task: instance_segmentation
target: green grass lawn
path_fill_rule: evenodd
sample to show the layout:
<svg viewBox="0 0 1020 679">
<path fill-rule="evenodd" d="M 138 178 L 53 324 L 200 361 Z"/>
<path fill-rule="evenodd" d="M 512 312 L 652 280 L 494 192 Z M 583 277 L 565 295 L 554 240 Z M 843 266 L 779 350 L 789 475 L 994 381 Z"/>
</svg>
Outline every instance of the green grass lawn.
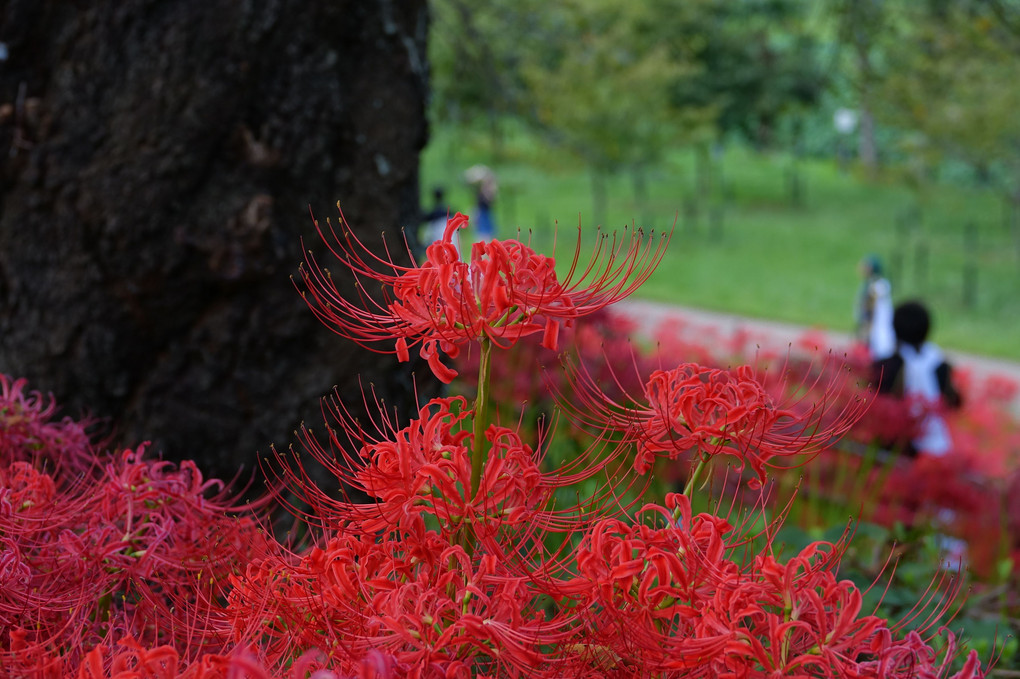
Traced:
<svg viewBox="0 0 1020 679">
<path fill-rule="evenodd" d="M 431 187 L 443 184 L 453 209 L 471 214 L 473 195 L 461 178 L 464 169 L 480 161 L 493 167 L 501 182 L 496 214 L 500 237 L 531 231 L 536 249 L 549 250 L 555 226 L 562 240 L 571 245 L 579 220 L 586 237 L 594 233 L 599 222 L 610 231 L 630 224 L 658 230 L 676 227 L 669 251 L 657 271 L 637 295 L 648 299 L 844 331 L 852 331 L 854 299 L 859 285 L 857 262 L 871 252 L 884 260 L 896 301 L 918 296 L 928 303 L 935 313 L 934 340 L 948 348 L 1020 361 L 1020 246 L 1003 217 L 1003 201 L 990 190 L 936 184 L 919 193 L 892 179 L 869 181 L 852 172 L 841 172 L 834 161 L 806 160 L 799 162 L 801 201 L 793 201 L 789 183 L 794 160 L 783 154 L 760 154 L 734 144 L 714 160 L 711 187 L 697 191 L 694 153 L 676 148 L 662 163 L 646 172 L 646 197 L 637 201 L 632 176 L 624 173 L 608 178 L 604 215 L 595 217 L 591 175 L 582 164 L 524 134 L 505 134 L 500 152 L 495 154 L 489 135 L 477 131 L 437 128 L 422 158 L 422 204 L 431 205 Z M 969 275 L 976 282 L 969 300 L 964 281 Z"/>
</svg>

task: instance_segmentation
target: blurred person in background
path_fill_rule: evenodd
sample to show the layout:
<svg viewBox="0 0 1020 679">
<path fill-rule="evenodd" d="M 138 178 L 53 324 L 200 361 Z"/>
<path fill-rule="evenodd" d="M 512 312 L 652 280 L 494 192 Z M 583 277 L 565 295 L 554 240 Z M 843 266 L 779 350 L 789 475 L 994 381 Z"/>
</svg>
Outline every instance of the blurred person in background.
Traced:
<svg viewBox="0 0 1020 679">
<path fill-rule="evenodd" d="M 916 436 L 908 445 L 907 454 L 913 456 L 919 454 L 943 456 L 953 448 L 950 433 L 942 414 L 946 408 L 959 409 L 963 401 L 952 380 L 952 369 L 939 347 L 927 340 L 931 325 L 931 316 L 925 305 L 918 301 L 909 301 L 896 306 L 892 321 L 897 341 L 896 352 L 891 356 L 875 361 L 873 365 L 878 392 L 905 399 L 908 403 L 911 415 L 917 419 L 919 427 Z"/>
<path fill-rule="evenodd" d="M 867 345 L 872 360 L 877 361 L 890 357 L 896 352 L 897 341 L 893 327 L 893 307 L 890 282 L 883 276 L 880 259 L 874 255 L 869 255 L 860 262 L 859 267 L 862 283 L 858 296 L 855 316 L 857 339 Z"/>
<path fill-rule="evenodd" d="M 496 235 L 496 227 L 492 212 L 492 206 L 497 196 L 498 186 L 495 174 L 491 169 L 484 165 L 475 165 L 465 171 L 464 178 L 467 183 L 475 188 L 476 196 L 476 213 L 472 215 L 476 241 L 484 241 L 493 239 Z"/>
<path fill-rule="evenodd" d="M 429 245 L 443 238 L 448 219 L 451 214 L 451 210 L 445 199 L 445 188 L 438 186 L 433 189 L 433 205 L 431 209 L 422 214 L 421 221 L 423 225 L 419 237 L 419 256 L 423 256 Z M 453 235 L 452 241 L 459 255 L 461 251 L 460 244 L 460 234 L 458 229 Z"/>
</svg>

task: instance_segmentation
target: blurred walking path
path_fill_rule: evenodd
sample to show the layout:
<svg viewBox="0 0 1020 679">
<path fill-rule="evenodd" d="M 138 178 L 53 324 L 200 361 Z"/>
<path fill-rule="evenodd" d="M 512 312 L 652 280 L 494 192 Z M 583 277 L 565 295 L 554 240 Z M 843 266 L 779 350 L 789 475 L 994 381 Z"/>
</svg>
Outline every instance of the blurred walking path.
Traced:
<svg viewBox="0 0 1020 679">
<path fill-rule="evenodd" d="M 832 349 L 841 353 L 849 350 L 855 339 L 849 334 L 767 320 L 753 319 L 735 315 L 633 299 L 628 299 L 613 305 L 613 311 L 624 315 L 636 322 L 641 333 L 649 336 L 663 322 L 673 320 L 696 327 L 712 328 L 723 339 L 743 332 L 748 336 L 749 350 L 753 351 L 754 344 L 774 349 L 796 346 L 808 333 L 814 341 L 827 343 L 824 349 Z M 1020 363 L 968 354 L 942 347 L 945 354 L 956 370 L 970 372 L 974 381 L 982 381 L 990 376 L 1004 377 L 1020 386 Z M 1020 420 L 1020 389 L 1010 403 L 1013 416 Z"/>
</svg>

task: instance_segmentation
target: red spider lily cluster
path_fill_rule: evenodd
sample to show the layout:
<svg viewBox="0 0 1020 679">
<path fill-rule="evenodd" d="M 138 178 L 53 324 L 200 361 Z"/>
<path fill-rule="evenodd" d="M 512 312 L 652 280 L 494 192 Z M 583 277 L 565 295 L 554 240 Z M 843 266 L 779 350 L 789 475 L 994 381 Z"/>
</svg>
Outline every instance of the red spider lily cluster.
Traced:
<svg viewBox="0 0 1020 679">
<path fill-rule="evenodd" d="M 993 580 L 1009 559 L 1015 574 L 1020 572 L 1020 501 L 1016 492 L 1020 485 L 1020 431 L 1010 410 L 1019 385 L 997 374 L 979 379 L 962 367 L 953 372 L 965 405 L 961 411 L 942 412 L 951 431 L 954 445 L 950 456 L 912 460 L 890 453 L 915 438 L 924 410 L 905 400 L 870 393 L 870 363 L 864 347 L 852 345 L 819 357 L 826 340 L 807 332 L 791 345 L 774 346 L 766 335 L 757 336 L 741 327 L 729 333 L 675 314 L 650 327 L 647 341 L 632 341 L 637 325 L 629 312 L 609 311 L 586 318 L 562 338 L 574 349 L 574 370 L 582 379 L 566 380 L 567 371 L 545 373 L 543 382 L 522 378 L 520 365 L 553 365 L 554 354 L 529 339 L 519 344 L 508 360 L 493 369 L 491 392 L 508 404 L 528 404 L 522 417 L 526 420 L 536 411 L 549 411 L 553 394 L 568 404 L 579 403 L 596 388 L 605 395 L 586 405 L 585 418 L 597 414 L 602 421 L 652 414 L 639 377 L 694 362 L 706 376 L 732 373 L 721 368 L 748 361 L 775 406 L 804 414 L 812 408 L 820 419 L 832 422 L 847 408 L 855 409 L 864 398 L 870 403 L 841 441 L 826 445 L 814 437 L 805 453 L 814 456 L 810 465 L 783 474 L 781 469 L 802 463 L 805 455 L 773 456 L 763 466 L 773 472 L 771 479 L 790 489 L 800 486 L 800 501 L 818 494 L 841 503 L 863 520 L 887 526 L 922 526 L 935 522 L 939 531 L 967 542 L 966 565 L 977 577 Z M 663 461 L 670 453 L 657 454 L 653 474 L 682 487 L 690 462 L 681 452 L 676 461 Z M 752 463 L 747 466 L 752 475 L 741 483 L 746 488 L 761 479 Z M 797 406 L 788 401 L 790 383 L 797 385 Z M 469 358 L 461 361 L 463 373 L 478 365 Z M 799 517 L 800 522 L 826 521 L 825 516 Z M 681 431 L 674 431 L 669 442 L 682 442 Z M 788 500 L 780 493 L 772 498 L 781 505 Z M 843 523 L 845 511 L 831 520 Z"/>
<path fill-rule="evenodd" d="M 269 545 L 250 506 L 234 506 L 218 481 L 206 481 L 192 462 L 178 466 L 144 457 L 144 446 L 114 455 L 102 454 L 88 443 L 87 422 L 53 421 L 55 405 L 37 393 L 27 391 L 25 382 L 0 375 L 0 675 L 14 677 L 106 676 L 118 676 L 113 658 L 140 653 L 142 647 L 162 650 L 144 654 L 153 662 L 163 663 L 172 649 L 182 649 L 180 659 L 227 648 L 205 632 L 215 629 L 218 610 L 229 577 L 252 558 L 265 553 Z M 96 663 L 105 656 L 112 663 Z"/>
<path fill-rule="evenodd" d="M 447 677 L 950 677 L 985 677 L 975 651 L 959 661 L 953 636 L 932 622 L 944 611 L 919 605 L 909 621 L 890 621 L 863 609 L 861 590 L 836 572 L 848 539 L 815 543 L 794 554 L 779 554 L 772 541 L 782 517 L 761 507 L 749 514 L 696 511 L 700 479 L 729 461 L 751 472 L 750 485 L 768 480 L 772 468 L 815 454 L 843 435 L 859 417 L 864 401 L 833 396 L 842 383 L 807 370 L 792 384 L 788 374 L 683 364 L 647 370 L 632 356 L 633 378 L 576 364 L 563 370 L 560 407 L 585 447 L 563 455 L 552 424 L 531 441 L 525 428 L 498 415 L 489 389 L 503 350 L 539 335 L 545 352 L 558 347 L 558 333 L 628 294 L 653 271 L 669 238 L 633 232 L 619 245 L 600 236 L 590 264 L 580 268 L 578 250 L 562 282 L 554 261 L 516 240 L 481 242 L 462 263 L 450 237 L 467 219 L 457 214 L 420 264 L 397 265 L 388 254 L 375 254 L 346 229 L 320 231 L 341 263 L 353 271 L 358 284 L 345 294 L 310 256 L 303 277 L 308 303 L 337 333 L 370 347 L 382 343 L 404 361 L 415 346 L 437 378 L 449 382 L 458 374 L 438 357 L 455 358 L 469 343 L 477 346 L 475 394 L 431 399 L 406 423 L 382 408 L 372 423 L 353 418 L 339 398 L 324 402 L 331 422 L 323 436 L 302 429 L 301 452 L 279 453 L 275 468 L 313 537 L 299 544 L 282 544 L 262 529 L 253 507 L 238 507 L 187 464 L 174 468 L 129 450 L 70 475 L 52 475 L 44 458 L 3 440 L 6 413 L 54 427 L 40 398 L 5 380 L 0 414 L 0 452 L 14 448 L 0 478 L 1 612 L 8 633 L 0 641 L 0 667 L 12 675 L 46 677 Z M 654 496 L 656 469 L 682 461 L 687 464 L 685 491 Z M 303 463 L 310 456 L 337 476 L 340 492 L 318 489 Z"/>
<path fill-rule="evenodd" d="M 801 500 L 816 493 L 841 501 L 863 520 L 886 525 L 922 526 L 935 520 L 940 531 L 967 542 L 966 562 L 972 573 L 991 580 L 1008 558 L 1020 570 L 1020 506 L 1015 489 L 1020 488 L 1020 432 L 1010 408 L 1019 386 L 1003 376 L 991 375 L 980 380 L 964 368 L 954 370 L 954 380 L 963 396 L 963 410 L 942 413 L 951 431 L 954 447 L 947 457 L 910 459 L 889 453 L 915 437 L 923 411 L 903 399 L 869 394 L 870 364 L 862 346 L 839 348 L 845 363 L 817 359 L 819 348 L 827 343 L 809 333 L 797 339 L 793 346 L 771 347 L 766 336 L 756 337 L 741 329 L 728 334 L 679 316 L 668 318 L 651 330 L 651 345 L 630 347 L 641 370 L 652 371 L 663 365 L 681 365 L 692 360 L 711 368 L 749 361 L 764 384 L 770 385 L 769 376 L 788 374 L 794 383 L 817 385 L 801 402 L 805 407 L 825 403 L 831 414 L 864 397 L 870 400 L 869 407 L 839 444 L 822 448 L 809 466 L 779 477 L 782 482 L 801 487 Z M 634 327 L 626 314 L 602 316 L 576 332 L 607 336 L 605 355 L 592 342 L 580 343 L 578 363 L 602 385 L 607 366 L 627 364 L 617 338 Z M 616 402 L 637 403 L 637 398 L 620 397 L 621 388 L 609 381 Z M 542 396 L 518 390 L 517 396 L 540 403 Z M 521 347 L 540 357 L 544 352 L 533 346 Z M 662 474 L 677 473 L 676 465 L 659 469 Z M 642 394 L 631 385 L 622 391 Z M 558 382 L 549 388 L 565 393 Z M 845 512 L 834 520 L 842 522 Z"/>
</svg>

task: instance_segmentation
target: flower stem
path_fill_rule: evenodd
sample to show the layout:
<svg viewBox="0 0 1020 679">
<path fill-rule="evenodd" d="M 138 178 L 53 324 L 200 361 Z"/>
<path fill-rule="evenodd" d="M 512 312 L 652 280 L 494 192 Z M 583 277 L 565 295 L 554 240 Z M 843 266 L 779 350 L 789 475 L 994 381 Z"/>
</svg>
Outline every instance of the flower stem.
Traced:
<svg viewBox="0 0 1020 679">
<path fill-rule="evenodd" d="M 471 499 L 476 495 L 480 486 L 483 467 L 487 458 L 487 448 L 485 433 L 489 423 L 489 389 L 491 350 L 492 346 L 489 338 L 483 337 L 479 341 L 480 353 L 480 358 L 477 383 L 478 384 L 474 412 L 474 431 L 471 474 Z"/>
<path fill-rule="evenodd" d="M 711 456 L 708 452 L 702 452 L 701 457 L 697 465 L 693 471 L 684 488 L 682 494 L 690 498 L 693 490 L 699 478 Z"/>
</svg>

